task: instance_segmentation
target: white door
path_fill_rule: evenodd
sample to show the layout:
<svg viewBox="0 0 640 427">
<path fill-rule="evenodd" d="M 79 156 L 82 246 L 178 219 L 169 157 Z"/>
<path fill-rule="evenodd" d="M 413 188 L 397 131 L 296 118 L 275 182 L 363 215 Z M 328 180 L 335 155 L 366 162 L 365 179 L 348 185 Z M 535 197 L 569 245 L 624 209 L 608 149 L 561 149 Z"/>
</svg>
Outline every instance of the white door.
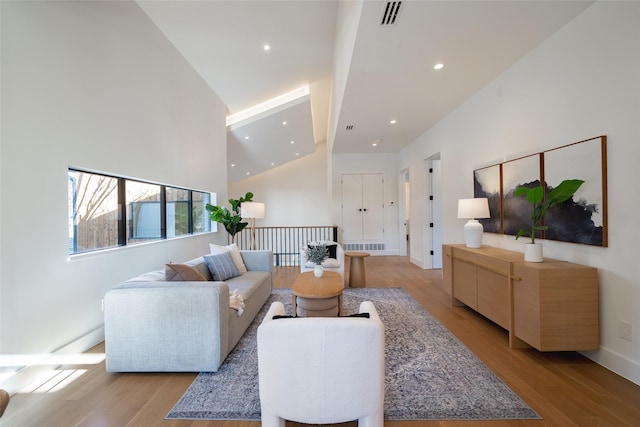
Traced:
<svg viewBox="0 0 640 427">
<path fill-rule="evenodd" d="M 369 241 L 382 241 L 384 237 L 384 220 L 383 216 L 384 200 L 384 185 L 383 178 L 381 174 L 362 175 L 363 182 L 362 187 L 363 230 L 362 239 Z"/>
<path fill-rule="evenodd" d="M 342 179 L 342 215 L 343 241 L 383 241 L 384 235 L 384 183 L 382 174 L 343 174 Z"/>
<path fill-rule="evenodd" d="M 342 175 L 342 214 L 343 240 L 347 241 L 362 240 L 362 179 L 361 175 Z"/>
</svg>

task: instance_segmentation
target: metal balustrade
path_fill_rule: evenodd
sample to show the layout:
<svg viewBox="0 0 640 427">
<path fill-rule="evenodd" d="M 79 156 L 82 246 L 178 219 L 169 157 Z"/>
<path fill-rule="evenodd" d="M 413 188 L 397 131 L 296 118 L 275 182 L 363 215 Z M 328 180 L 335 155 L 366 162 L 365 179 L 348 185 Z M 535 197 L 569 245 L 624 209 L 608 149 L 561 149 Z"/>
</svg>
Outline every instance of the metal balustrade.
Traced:
<svg viewBox="0 0 640 427">
<path fill-rule="evenodd" d="M 300 251 L 308 242 L 315 241 L 337 241 L 338 231 L 338 226 L 298 226 L 296 227 L 255 227 L 255 249 L 260 250 L 269 250 L 273 252 L 274 256 L 274 262 L 276 266 L 299 266 L 300 260 Z M 235 242 L 240 249 L 251 249 L 251 228 L 247 227 L 235 235 Z M 229 235 L 229 243 L 231 239 Z"/>
</svg>

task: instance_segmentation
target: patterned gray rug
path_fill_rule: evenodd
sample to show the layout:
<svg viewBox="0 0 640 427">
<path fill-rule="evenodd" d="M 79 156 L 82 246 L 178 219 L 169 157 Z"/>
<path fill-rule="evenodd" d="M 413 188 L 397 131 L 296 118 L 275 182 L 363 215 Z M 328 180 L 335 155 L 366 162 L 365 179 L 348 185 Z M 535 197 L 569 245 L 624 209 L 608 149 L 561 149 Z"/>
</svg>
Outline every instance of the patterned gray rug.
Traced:
<svg viewBox="0 0 640 427">
<path fill-rule="evenodd" d="M 386 328 L 386 389 L 384 415 L 386 420 L 486 420 L 509 419 L 537 419 L 541 418 L 511 390 L 470 351 L 415 300 L 400 288 L 361 288 L 344 290 L 344 309 L 346 314 L 357 313 L 360 302 L 368 300 L 374 303 Z M 236 347 L 216 373 L 201 373 L 169 413 L 166 419 L 255 420 L 260 419 L 256 341 L 257 327 L 273 301 L 282 301 L 290 314 L 291 310 L 291 291 L 286 289 L 276 289 Z"/>
</svg>

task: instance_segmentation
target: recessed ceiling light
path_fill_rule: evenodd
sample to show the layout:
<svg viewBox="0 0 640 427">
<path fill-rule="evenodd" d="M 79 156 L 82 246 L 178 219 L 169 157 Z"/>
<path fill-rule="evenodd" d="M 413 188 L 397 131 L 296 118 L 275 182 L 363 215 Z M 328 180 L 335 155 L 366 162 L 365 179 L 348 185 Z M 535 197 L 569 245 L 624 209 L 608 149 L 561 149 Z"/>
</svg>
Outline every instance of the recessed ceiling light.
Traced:
<svg viewBox="0 0 640 427">
<path fill-rule="evenodd" d="M 299 153 L 294 154 L 297 156 L 299 156 Z"/>
<path fill-rule="evenodd" d="M 295 142 L 296 141 L 292 140 L 291 139 L 290 144 L 294 144 Z"/>
<path fill-rule="evenodd" d="M 269 51 L 271 47 L 270 46 L 269 44 L 265 44 L 263 47 L 264 51 Z"/>
<path fill-rule="evenodd" d="M 250 138 L 248 135 L 244 137 L 245 140 L 249 140 Z"/>
<path fill-rule="evenodd" d="M 250 176 L 250 172 L 246 172 L 247 177 L 249 174 Z"/>
<path fill-rule="evenodd" d="M 374 147 L 377 147 L 378 144 L 374 142 L 373 144 L 372 142 L 372 146 Z"/>
<path fill-rule="evenodd" d="M 441 63 L 437 63 L 439 64 L 435 64 L 434 67 L 435 70 L 439 70 L 443 68 L 445 66 Z"/>
<path fill-rule="evenodd" d="M 283 125 L 287 125 L 287 121 L 283 121 L 282 124 Z"/>
<path fill-rule="evenodd" d="M 396 124 L 397 122 L 397 120 L 393 119 L 394 120 L 390 120 L 390 124 Z"/>
<path fill-rule="evenodd" d="M 235 167 L 235 164 L 231 164 L 231 167 Z"/>
<path fill-rule="evenodd" d="M 274 166 L 276 164 L 273 162 L 272 161 L 271 166 Z"/>
</svg>

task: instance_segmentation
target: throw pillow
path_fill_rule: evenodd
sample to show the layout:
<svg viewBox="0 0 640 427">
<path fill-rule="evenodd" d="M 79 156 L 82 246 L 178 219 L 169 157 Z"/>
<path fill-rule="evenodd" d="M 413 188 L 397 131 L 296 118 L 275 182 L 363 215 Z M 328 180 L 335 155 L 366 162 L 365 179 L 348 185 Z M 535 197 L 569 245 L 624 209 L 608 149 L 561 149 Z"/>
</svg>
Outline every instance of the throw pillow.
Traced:
<svg viewBox="0 0 640 427">
<path fill-rule="evenodd" d="M 185 264 L 176 264 L 170 263 L 165 265 L 165 281 L 206 281 L 206 278 L 204 277 L 197 271 L 190 266 Z"/>
<path fill-rule="evenodd" d="M 333 242 L 329 242 L 325 241 L 326 242 L 310 242 L 308 245 L 309 247 L 316 246 L 320 244 L 324 244 L 326 246 L 328 253 L 328 258 L 338 259 L 337 258 L 337 243 Z"/>
<path fill-rule="evenodd" d="M 224 281 L 234 277 L 240 276 L 241 274 L 232 259 L 229 251 L 214 255 L 205 255 L 204 259 L 215 281 Z"/>
<path fill-rule="evenodd" d="M 225 246 L 218 245 L 214 244 L 210 244 L 210 250 L 211 254 L 218 254 L 224 252 L 230 252 L 234 263 L 240 273 L 248 272 L 245 265 L 241 254 L 236 244 L 234 242 L 233 244 Z"/>
</svg>

